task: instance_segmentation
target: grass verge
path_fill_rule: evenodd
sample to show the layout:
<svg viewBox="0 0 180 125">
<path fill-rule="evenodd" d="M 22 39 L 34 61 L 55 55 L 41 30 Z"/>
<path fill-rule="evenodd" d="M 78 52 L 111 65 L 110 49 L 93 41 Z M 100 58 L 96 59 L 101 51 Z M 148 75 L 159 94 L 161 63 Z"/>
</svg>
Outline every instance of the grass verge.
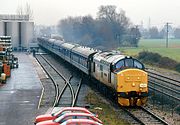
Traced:
<svg viewBox="0 0 180 125">
<path fill-rule="evenodd" d="M 122 119 L 118 117 L 119 114 L 114 110 L 116 109 L 112 109 L 114 108 L 109 105 L 111 104 L 108 104 L 102 99 L 97 96 L 99 95 L 96 95 L 91 89 L 86 97 L 86 102 L 90 104 L 92 106 L 91 109 L 88 109 L 91 111 L 98 114 L 99 118 L 99 119 L 103 121 L 103 125 L 129 125 L 129 123 Z"/>
</svg>

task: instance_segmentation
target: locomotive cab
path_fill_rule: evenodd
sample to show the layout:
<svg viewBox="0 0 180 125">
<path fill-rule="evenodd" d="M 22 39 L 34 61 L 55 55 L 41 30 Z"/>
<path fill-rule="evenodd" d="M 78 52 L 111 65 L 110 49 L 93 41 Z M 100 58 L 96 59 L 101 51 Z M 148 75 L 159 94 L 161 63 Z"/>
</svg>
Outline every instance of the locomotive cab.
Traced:
<svg viewBox="0 0 180 125">
<path fill-rule="evenodd" d="M 140 106 L 146 103 L 148 94 L 148 87 L 147 74 L 144 70 L 144 65 L 137 60 L 132 58 L 133 57 L 125 57 L 125 58 L 120 60 L 115 64 L 112 67 L 112 73 L 113 71 L 115 75 L 116 73 L 116 87 L 118 98 L 118 103 L 123 106 Z"/>
</svg>

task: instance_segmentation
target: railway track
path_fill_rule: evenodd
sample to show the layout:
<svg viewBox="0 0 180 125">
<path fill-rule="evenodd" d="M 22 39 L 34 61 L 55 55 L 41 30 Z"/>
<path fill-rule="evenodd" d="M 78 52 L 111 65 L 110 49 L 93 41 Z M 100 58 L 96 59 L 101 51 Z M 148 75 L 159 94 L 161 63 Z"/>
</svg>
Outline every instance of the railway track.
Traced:
<svg viewBox="0 0 180 125">
<path fill-rule="evenodd" d="M 143 107 L 138 107 L 134 108 L 130 107 L 131 108 L 124 108 L 122 109 L 126 112 L 140 124 L 143 125 L 169 125 L 168 123 L 156 115 L 145 108 Z"/>
<path fill-rule="evenodd" d="M 143 107 L 123 107 L 118 104 L 112 99 L 114 97 L 112 96 L 111 95 L 112 98 L 106 96 L 105 93 L 102 93 L 97 90 L 95 92 L 99 95 L 103 95 L 108 102 L 109 102 L 111 106 L 112 105 L 117 113 L 118 115 L 119 113 L 119 117 L 122 117 L 122 118 L 127 120 L 128 121 L 132 124 L 135 125 L 140 125 L 138 124 L 143 125 L 169 125 L 166 121 L 161 118 L 149 110 Z M 123 117 L 122 116 L 123 113 Z"/>
<path fill-rule="evenodd" d="M 80 80 L 78 85 L 77 86 L 76 93 L 74 90 L 71 84 L 71 82 L 72 76 L 71 76 L 68 78 L 65 77 L 62 73 L 57 70 L 55 66 L 51 64 L 49 60 L 47 60 L 44 56 L 39 54 L 39 55 L 36 56 L 36 58 L 39 63 L 45 71 L 49 77 L 52 81 L 54 85 L 55 89 L 55 97 L 53 105 L 53 107 L 60 106 L 62 107 L 67 106 L 72 106 L 72 107 L 76 105 L 77 100 L 80 89 L 82 83 L 82 79 Z"/>
<path fill-rule="evenodd" d="M 148 72 L 149 80 L 149 89 L 154 90 L 152 91 L 156 91 L 179 102 L 180 100 L 180 81 L 164 76 L 160 74 L 155 73 L 149 70 L 145 70 Z"/>
</svg>

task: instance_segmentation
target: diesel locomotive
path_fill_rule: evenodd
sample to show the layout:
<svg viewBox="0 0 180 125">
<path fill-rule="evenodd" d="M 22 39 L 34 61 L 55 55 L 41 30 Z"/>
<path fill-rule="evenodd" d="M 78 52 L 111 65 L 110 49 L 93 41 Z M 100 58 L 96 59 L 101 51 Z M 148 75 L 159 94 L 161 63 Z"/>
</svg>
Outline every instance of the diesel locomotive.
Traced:
<svg viewBox="0 0 180 125">
<path fill-rule="evenodd" d="M 116 91 L 117 99 L 118 103 L 122 106 L 141 106 L 145 104 L 146 104 L 148 95 L 148 79 L 147 72 L 145 72 L 145 68 L 143 64 L 141 62 L 134 58 L 129 56 L 124 55 L 116 51 L 102 51 L 96 50 L 92 48 L 87 47 L 76 44 L 68 43 L 62 40 L 58 40 L 45 38 L 38 38 L 39 45 L 57 55 L 79 69 L 86 74 L 112 89 Z"/>
</svg>

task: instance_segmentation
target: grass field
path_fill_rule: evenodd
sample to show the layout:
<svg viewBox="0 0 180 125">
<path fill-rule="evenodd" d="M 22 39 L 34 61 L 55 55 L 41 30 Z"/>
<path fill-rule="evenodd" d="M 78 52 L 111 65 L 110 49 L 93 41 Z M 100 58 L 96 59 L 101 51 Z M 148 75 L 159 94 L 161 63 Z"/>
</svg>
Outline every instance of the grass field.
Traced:
<svg viewBox="0 0 180 125">
<path fill-rule="evenodd" d="M 124 47 L 120 48 L 119 49 L 119 50 L 128 55 L 135 56 L 137 56 L 139 52 L 144 51 L 142 50 L 149 51 L 159 53 L 160 55 L 168 57 L 173 59 L 179 62 L 180 62 L 180 39 L 169 39 L 169 45 L 167 49 L 166 47 L 166 43 L 165 39 L 141 39 L 139 42 L 139 47 L 135 48 Z"/>
</svg>

